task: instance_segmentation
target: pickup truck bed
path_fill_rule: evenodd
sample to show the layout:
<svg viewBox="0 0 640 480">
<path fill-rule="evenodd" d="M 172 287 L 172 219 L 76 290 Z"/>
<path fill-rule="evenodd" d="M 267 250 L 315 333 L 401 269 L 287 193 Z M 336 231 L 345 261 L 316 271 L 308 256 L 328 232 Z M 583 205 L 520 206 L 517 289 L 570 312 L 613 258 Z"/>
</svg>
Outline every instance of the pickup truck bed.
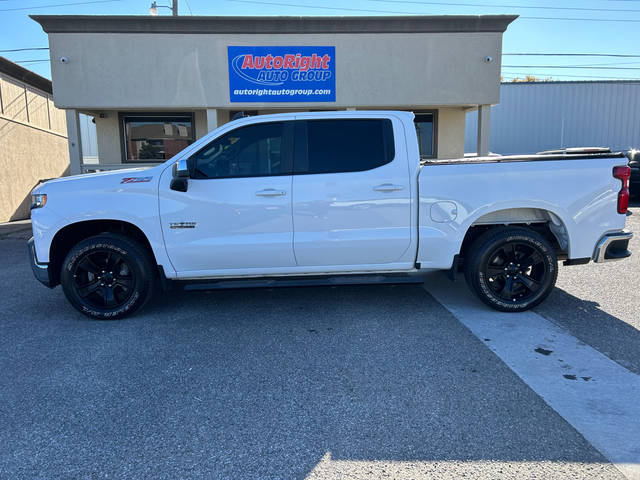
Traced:
<svg viewBox="0 0 640 480">
<path fill-rule="evenodd" d="M 453 257 L 461 251 L 463 242 L 469 231 L 479 226 L 500 224 L 519 225 L 545 224 L 553 234 L 562 255 L 576 263 L 583 263 L 594 257 L 595 246 L 604 234 L 624 229 L 626 215 L 617 213 L 616 207 L 622 183 L 612 175 L 614 167 L 627 163 L 623 154 L 594 154 L 590 155 L 545 155 L 494 157 L 429 162 L 421 166 L 419 175 L 420 207 L 419 225 L 420 241 L 418 260 L 424 268 L 450 268 Z"/>
</svg>

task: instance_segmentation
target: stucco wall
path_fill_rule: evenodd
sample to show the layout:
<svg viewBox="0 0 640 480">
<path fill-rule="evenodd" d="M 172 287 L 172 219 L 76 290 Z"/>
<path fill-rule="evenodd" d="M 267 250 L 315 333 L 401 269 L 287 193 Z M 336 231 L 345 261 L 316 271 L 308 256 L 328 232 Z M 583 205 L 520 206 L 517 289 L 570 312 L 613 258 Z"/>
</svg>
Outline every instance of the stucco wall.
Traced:
<svg viewBox="0 0 640 480">
<path fill-rule="evenodd" d="M 502 34 L 494 32 L 472 33 L 292 34 L 179 34 L 91 33 L 53 33 L 49 35 L 56 106 L 85 109 L 106 108 L 124 109 L 139 108 L 212 108 L 249 109 L 304 106 L 308 108 L 310 104 L 282 103 L 230 103 L 228 80 L 227 45 L 334 45 L 336 50 L 336 102 L 313 104 L 313 108 L 338 108 L 361 106 L 420 108 L 432 105 L 453 105 L 468 106 L 497 103 L 499 99 L 500 58 Z M 489 64 L 483 61 L 488 55 L 494 58 Z M 68 63 L 60 63 L 59 57 L 67 57 Z"/>
<path fill-rule="evenodd" d="M 206 110 L 196 110 L 194 113 L 194 124 L 193 126 L 196 140 L 202 137 L 207 134 L 209 130 L 207 122 L 207 114 Z"/>
<path fill-rule="evenodd" d="M 465 123 L 466 119 L 465 109 L 460 108 L 442 108 L 438 110 L 437 143 L 437 158 L 442 159 L 460 158 L 464 156 Z"/>
<path fill-rule="evenodd" d="M 465 120 L 465 110 L 461 108 L 442 107 L 438 109 L 437 144 L 437 158 L 443 159 L 464 157 Z M 118 111 L 103 112 L 106 118 L 99 118 L 99 113 L 95 114 L 95 118 L 97 134 L 99 163 L 104 164 L 117 164 L 122 163 L 121 139 L 119 126 Z M 194 110 L 194 128 L 196 140 L 212 130 L 207 123 L 206 110 Z M 229 121 L 229 112 L 224 110 L 217 110 L 217 117 L 218 127 Z M 258 114 L 265 114 L 286 112 L 286 109 L 275 110 L 271 109 L 260 109 Z M 393 109 L 400 109 L 400 107 L 393 107 Z M 159 111 L 148 110 L 155 113 Z"/>
<path fill-rule="evenodd" d="M 30 192 L 40 179 L 56 178 L 68 174 L 69 160 L 67 141 L 66 137 L 42 131 L 28 125 L 11 121 L 0 117 L 0 169 L 3 173 L 0 182 L 0 222 L 4 222 L 29 218 L 30 210 Z"/>
<path fill-rule="evenodd" d="M 118 112 L 114 112 L 105 113 L 105 118 L 100 118 L 98 114 L 94 117 L 95 121 L 99 163 L 108 164 L 122 163 L 121 142 L 119 128 Z"/>
<path fill-rule="evenodd" d="M 0 107 L 0 170 L 3 174 L 0 178 L 0 222 L 4 222 L 29 218 L 30 210 L 30 192 L 40 179 L 54 178 L 68 174 L 69 162 L 65 116 L 64 112 L 55 108 L 49 94 L 33 88 L 6 76 L 0 74 L 0 92 L 2 96 L 2 103 Z"/>
</svg>

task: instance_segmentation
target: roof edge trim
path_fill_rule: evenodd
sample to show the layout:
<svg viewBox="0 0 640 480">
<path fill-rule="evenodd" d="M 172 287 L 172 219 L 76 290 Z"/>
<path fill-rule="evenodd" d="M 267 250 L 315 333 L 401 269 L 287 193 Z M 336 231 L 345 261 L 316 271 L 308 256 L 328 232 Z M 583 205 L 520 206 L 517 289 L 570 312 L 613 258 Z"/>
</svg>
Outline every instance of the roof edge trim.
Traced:
<svg viewBox="0 0 640 480">
<path fill-rule="evenodd" d="M 45 33 L 117 33 L 200 34 L 224 33 L 267 34 L 283 33 L 287 34 L 346 33 L 431 33 L 464 32 L 504 32 L 510 23 L 517 19 L 517 15 L 426 16 L 419 15 L 401 16 L 338 16 L 332 17 L 256 16 L 252 17 L 224 16 L 117 16 L 71 15 L 31 15 L 30 17 L 41 25 Z"/>
</svg>

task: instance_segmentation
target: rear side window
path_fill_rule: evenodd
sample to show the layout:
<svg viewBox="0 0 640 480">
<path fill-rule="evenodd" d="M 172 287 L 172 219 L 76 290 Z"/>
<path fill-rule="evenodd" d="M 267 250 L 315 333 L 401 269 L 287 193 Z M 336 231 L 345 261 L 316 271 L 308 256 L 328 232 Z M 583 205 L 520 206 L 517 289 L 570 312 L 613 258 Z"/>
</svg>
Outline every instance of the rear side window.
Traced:
<svg viewBox="0 0 640 480">
<path fill-rule="evenodd" d="M 306 122 L 307 150 L 303 155 L 296 154 L 295 172 L 313 174 L 363 171 L 373 169 L 391 162 L 395 156 L 392 122 L 388 119 L 328 119 L 324 120 L 310 120 Z M 297 142 L 301 140 L 301 136 L 297 136 Z M 300 151 L 296 144 L 296 152 Z"/>
</svg>

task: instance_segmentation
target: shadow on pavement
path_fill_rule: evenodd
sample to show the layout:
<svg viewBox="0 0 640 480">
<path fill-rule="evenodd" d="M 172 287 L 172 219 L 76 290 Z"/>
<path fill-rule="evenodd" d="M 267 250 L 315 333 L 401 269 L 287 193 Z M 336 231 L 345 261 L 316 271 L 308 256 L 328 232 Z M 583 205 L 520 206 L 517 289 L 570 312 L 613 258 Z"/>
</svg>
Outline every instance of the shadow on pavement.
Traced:
<svg viewBox="0 0 640 480">
<path fill-rule="evenodd" d="M 31 224 L 30 220 L 23 220 L 19 221 L 15 221 L 3 223 L 0 223 L 0 240 L 7 239 L 14 239 L 18 240 L 23 239 L 27 239 L 32 236 L 31 229 Z"/>
<path fill-rule="evenodd" d="M 640 374 L 640 331 L 628 323 L 600 309 L 600 305 L 596 302 L 584 300 L 568 293 L 560 288 L 556 287 L 547 300 L 534 310 L 554 323 L 564 328 L 581 341 L 588 344 L 636 374 Z"/>
</svg>

